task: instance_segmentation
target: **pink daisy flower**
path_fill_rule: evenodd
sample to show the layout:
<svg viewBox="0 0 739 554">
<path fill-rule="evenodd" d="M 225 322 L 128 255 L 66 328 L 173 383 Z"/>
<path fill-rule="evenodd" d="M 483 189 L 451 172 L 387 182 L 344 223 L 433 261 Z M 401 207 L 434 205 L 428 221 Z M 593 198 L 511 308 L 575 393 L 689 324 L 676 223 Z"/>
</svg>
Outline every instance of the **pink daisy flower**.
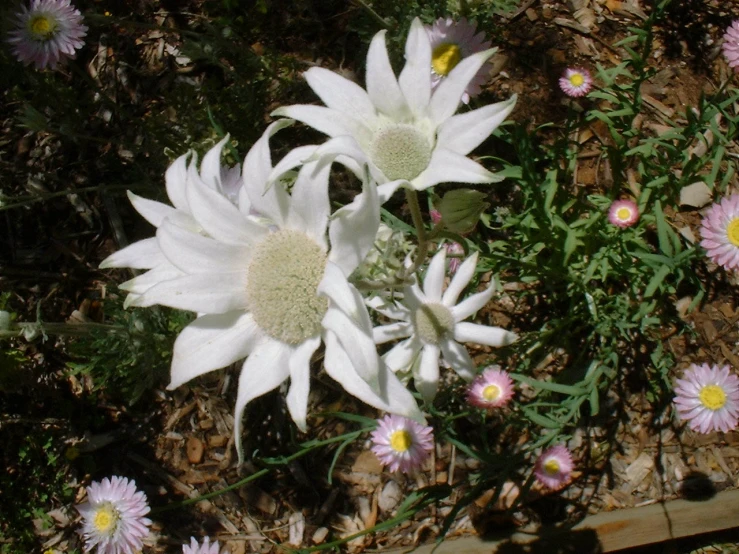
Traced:
<svg viewBox="0 0 739 554">
<path fill-rule="evenodd" d="M 228 554 L 228 550 L 224 549 L 223 552 L 219 552 L 219 542 L 217 541 L 210 543 L 209 537 L 205 537 L 201 545 L 194 537 L 191 537 L 190 545 L 183 545 L 182 550 L 183 554 Z"/>
<path fill-rule="evenodd" d="M 461 60 L 471 55 L 491 48 L 491 42 L 485 40 L 484 32 L 477 33 L 476 24 L 469 22 L 464 18 L 457 22 L 449 18 L 440 18 L 431 26 L 425 26 L 430 40 L 432 51 L 432 67 L 431 74 L 433 91 Z M 462 100 L 467 105 L 471 98 L 477 96 L 486 82 L 492 65 L 488 61 L 480 69 L 465 89 Z"/>
<path fill-rule="evenodd" d="M 693 364 L 683 373 L 683 379 L 677 379 L 675 389 L 677 395 L 674 399 L 680 418 L 687 421 L 692 429 L 701 433 L 706 433 L 718 430 L 727 432 L 737 427 L 739 415 L 739 378 L 735 375 L 730 373 L 729 366 L 710 366 L 706 364 L 699 365 Z"/>
<path fill-rule="evenodd" d="M 17 13 L 17 29 L 11 32 L 7 41 L 12 45 L 13 51 L 18 60 L 27 65 L 33 63 L 37 69 L 51 68 L 55 69 L 60 61 L 66 57 L 74 57 L 75 51 L 84 45 L 83 37 L 87 34 L 87 27 L 82 24 L 83 18 L 79 11 L 72 6 L 69 0 L 32 0 L 29 7 L 21 6 L 21 12 Z"/>
<path fill-rule="evenodd" d="M 88 502 L 76 506 L 83 518 L 83 527 L 80 533 L 85 541 L 85 553 L 97 546 L 97 554 L 132 554 L 141 550 L 143 545 L 143 540 L 149 533 L 148 527 L 152 522 L 144 516 L 150 511 L 145 494 L 136 490 L 135 481 L 114 475 L 110 480 L 106 477 L 100 482 L 92 482 L 87 489 Z"/>
<path fill-rule="evenodd" d="M 567 68 L 563 75 L 559 80 L 560 87 L 565 94 L 571 97 L 580 97 L 585 95 L 591 90 L 593 81 L 591 76 L 588 70 L 581 68 Z"/>
<path fill-rule="evenodd" d="M 739 72 L 739 20 L 736 20 L 728 27 L 723 37 L 722 51 L 730 67 Z"/>
<path fill-rule="evenodd" d="M 635 224 L 639 217 L 639 212 L 636 203 L 631 200 L 626 199 L 614 201 L 611 205 L 608 212 L 608 221 L 612 224 L 621 228 L 629 227 Z"/>
<path fill-rule="evenodd" d="M 570 482 L 571 473 L 574 467 L 573 461 L 570 453 L 564 445 L 555 445 L 545 450 L 538 458 L 535 463 L 534 474 L 537 480 L 546 487 L 552 490 L 557 490 L 563 487 Z"/>
<path fill-rule="evenodd" d="M 708 208 L 703 218 L 701 226 L 701 245 L 706 249 L 708 257 L 718 264 L 728 270 L 739 269 L 739 194 L 733 194 Z"/>
<path fill-rule="evenodd" d="M 432 450 L 434 445 L 433 430 L 430 426 L 425 426 L 405 417 L 387 414 L 384 418 L 377 420 L 378 428 L 371 433 L 371 438 L 373 445 L 371 449 L 383 465 L 389 466 L 390 471 L 399 471 L 406 473 L 421 466 Z"/>
<path fill-rule="evenodd" d="M 467 393 L 468 402 L 474 406 L 485 409 L 503 407 L 511 400 L 514 390 L 513 382 L 507 372 L 500 370 L 500 366 L 489 366 L 468 386 Z"/>
</svg>

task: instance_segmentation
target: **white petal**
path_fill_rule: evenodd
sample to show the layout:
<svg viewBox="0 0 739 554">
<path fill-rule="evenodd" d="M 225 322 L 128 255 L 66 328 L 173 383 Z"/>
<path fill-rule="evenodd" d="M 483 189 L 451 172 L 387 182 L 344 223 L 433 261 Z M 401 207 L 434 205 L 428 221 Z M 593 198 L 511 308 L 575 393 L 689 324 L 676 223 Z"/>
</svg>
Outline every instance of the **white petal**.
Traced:
<svg viewBox="0 0 739 554">
<path fill-rule="evenodd" d="M 377 192 L 379 201 L 381 205 L 384 205 L 401 186 L 407 183 L 407 181 L 401 180 L 397 180 L 391 182 L 382 184 L 377 186 Z"/>
<path fill-rule="evenodd" d="M 440 303 L 442 299 L 442 290 L 445 278 L 446 268 L 446 249 L 442 247 L 432 259 L 429 265 L 424 278 L 424 285 L 423 289 L 428 302 L 433 303 Z"/>
<path fill-rule="evenodd" d="M 368 51 L 366 81 L 367 92 L 372 102 L 377 109 L 391 118 L 397 121 L 403 120 L 411 114 L 391 66 L 389 59 L 385 41 L 385 30 L 379 32 L 373 37 Z"/>
<path fill-rule="evenodd" d="M 307 431 L 307 409 L 310 387 L 310 362 L 313 355 L 321 343 L 320 337 L 314 337 L 306 340 L 297 347 L 289 359 L 290 381 L 290 387 L 286 399 L 288 409 L 294 422 L 301 431 Z"/>
<path fill-rule="evenodd" d="M 157 231 L 157 239 L 159 246 L 164 254 L 171 263 L 186 273 L 229 273 L 238 272 L 246 275 L 251 254 L 250 246 L 228 244 L 184 230 L 166 220 Z"/>
<path fill-rule="evenodd" d="M 410 319 L 410 311 L 403 305 L 395 302 L 391 302 L 379 296 L 375 296 L 365 301 L 366 305 L 388 318 L 396 320 L 409 321 Z"/>
<path fill-rule="evenodd" d="M 466 322 L 460 322 L 455 325 L 454 336 L 455 340 L 462 342 L 467 342 L 496 347 L 500 347 L 509 345 L 516 341 L 517 335 L 502 328 L 482 325 Z"/>
<path fill-rule="evenodd" d="M 466 87 L 475 76 L 484 63 L 494 54 L 497 48 L 473 54 L 463 59 L 436 88 L 431 98 L 430 105 L 430 114 L 433 121 L 439 125 L 449 118 L 456 112 Z"/>
<path fill-rule="evenodd" d="M 426 114 L 431 94 L 431 47 L 427 31 L 419 19 L 415 18 L 412 23 L 405 46 L 405 56 L 406 62 L 398 80 L 400 87 L 409 106 L 416 115 Z"/>
<path fill-rule="evenodd" d="M 415 364 L 416 358 L 423 345 L 416 337 L 412 337 L 399 343 L 383 355 L 383 359 L 388 368 L 394 372 L 405 371 L 409 369 Z"/>
<path fill-rule="evenodd" d="M 116 252 L 109 256 L 101 262 L 99 267 L 102 269 L 113 268 L 123 268 L 150 269 L 167 262 L 166 258 L 163 253 L 155 237 L 151 237 L 134 243 Z"/>
<path fill-rule="evenodd" d="M 204 155 L 200 170 L 200 176 L 204 183 L 212 190 L 223 193 L 223 189 L 221 181 L 221 156 L 223 148 L 230 138 L 228 134 Z"/>
<path fill-rule="evenodd" d="M 309 159 L 313 157 L 318 147 L 317 145 L 307 145 L 294 148 L 285 155 L 274 167 L 269 175 L 268 181 L 271 182 L 279 178 L 287 172 L 306 163 Z"/>
<path fill-rule="evenodd" d="M 327 107 L 358 117 L 368 125 L 372 125 L 376 116 L 375 109 L 365 90 L 355 83 L 333 72 L 323 68 L 314 67 L 303 73 L 309 85 Z"/>
<path fill-rule="evenodd" d="M 413 333 L 412 325 L 406 321 L 399 321 L 394 323 L 375 327 L 373 330 L 373 339 L 376 344 L 383 344 L 390 341 L 408 337 Z"/>
<path fill-rule="evenodd" d="M 337 264 L 347 276 L 359 266 L 373 246 L 380 222 L 380 206 L 375 185 L 365 180 L 362 193 L 356 197 L 352 203 L 345 206 L 335 212 L 329 228 L 331 248 L 329 260 Z"/>
<path fill-rule="evenodd" d="M 302 104 L 282 107 L 272 112 L 272 116 L 282 116 L 297 120 L 331 137 L 346 135 L 353 136 L 361 141 L 367 141 L 371 135 L 370 130 L 357 118 L 336 110 L 327 107 Z"/>
<path fill-rule="evenodd" d="M 451 309 L 455 305 L 461 293 L 471 280 L 475 272 L 479 254 L 475 252 L 465 260 L 458 268 L 442 297 L 442 304 Z"/>
<path fill-rule="evenodd" d="M 247 308 L 248 302 L 246 291 L 246 276 L 238 273 L 199 273 L 165 281 L 150 288 L 138 298 L 132 301 L 131 305 L 145 307 L 157 304 L 179 309 L 192 311 L 204 314 L 220 314 L 235 310 L 243 310 Z"/>
<path fill-rule="evenodd" d="M 328 262 L 325 269 L 324 276 L 317 289 L 318 293 L 326 296 L 332 300 L 337 306 L 340 309 L 346 313 L 351 314 L 357 309 L 356 304 L 356 289 L 350 285 L 341 268 L 332 262 Z"/>
<path fill-rule="evenodd" d="M 430 402 L 435 398 L 438 389 L 439 375 L 439 364 L 440 350 L 438 346 L 432 345 L 424 345 L 421 352 L 421 357 L 417 371 L 414 375 L 414 385 L 425 401 Z"/>
<path fill-rule="evenodd" d="M 329 140 L 325 143 L 317 148 L 312 158 L 320 160 L 322 164 L 330 164 L 335 160 L 341 162 L 339 157 L 344 156 L 348 157 L 356 161 L 360 166 L 371 163 L 369 159 L 355 138 L 350 136 L 338 136 Z"/>
<path fill-rule="evenodd" d="M 482 184 L 502 181 L 503 177 L 489 171 L 476 162 L 464 156 L 441 147 L 437 146 L 426 169 L 410 182 L 415 190 L 424 190 L 439 183 L 450 182 Z"/>
<path fill-rule="evenodd" d="M 469 317 L 487 304 L 492 297 L 495 291 L 495 284 L 493 283 L 485 290 L 468 297 L 457 305 L 451 308 L 452 315 L 454 316 L 456 322 L 460 322 Z"/>
<path fill-rule="evenodd" d="M 141 294 L 153 286 L 164 281 L 183 276 L 183 273 L 170 263 L 166 262 L 138 276 L 119 285 L 119 288 L 133 294 Z"/>
<path fill-rule="evenodd" d="M 207 314 L 199 317 L 182 330 L 174 344 L 171 371 L 171 381 L 167 389 L 172 390 L 196 377 L 216 369 L 223 368 L 248 355 L 261 337 L 261 333 L 250 314 L 240 311 L 233 311 L 223 314 Z"/>
<path fill-rule="evenodd" d="M 234 434 L 236 445 L 239 465 L 243 463 L 243 452 L 241 438 L 241 429 L 244 409 L 250 401 L 278 387 L 289 375 L 289 359 L 294 349 L 278 341 L 266 337 L 254 349 L 245 362 L 240 375 L 235 409 Z"/>
<path fill-rule="evenodd" d="M 301 230 L 323 247 L 326 248 L 326 230 L 331 209 L 329 200 L 328 189 L 330 165 L 319 167 L 317 162 L 312 162 L 302 166 L 292 190 L 290 206 L 287 223 L 287 227 Z"/>
<path fill-rule="evenodd" d="M 447 339 L 441 342 L 440 346 L 445 361 L 463 378 L 469 381 L 473 379 L 477 374 L 474 363 L 465 347 L 454 340 Z"/>
<path fill-rule="evenodd" d="M 128 198 L 136 210 L 150 223 L 155 227 L 159 227 L 164 219 L 168 216 L 172 215 L 176 210 L 172 207 L 166 204 L 141 197 L 127 190 Z"/>
<path fill-rule="evenodd" d="M 175 208 L 189 213 L 189 207 L 186 196 L 187 168 L 187 159 L 191 153 L 178 157 L 167 170 L 165 174 L 165 181 L 167 193 L 172 204 Z"/>
<path fill-rule="evenodd" d="M 423 414 L 419 409 L 414 398 L 404 385 L 386 368 L 384 364 L 380 364 L 379 379 L 382 394 L 378 396 L 357 374 L 353 369 L 349 358 L 336 337 L 332 332 L 326 331 L 324 338 L 326 346 L 324 365 L 327 374 L 339 383 L 350 394 L 373 407 L 394 414 L 405 416 L 420 422 L 424 422 Z"/>
<path fill-rule="evenodd" d="M 456 115 L 443 122 L 439 127 L 437 139 L 438 143 L 447 149 L 462 155 L 466 155 L 488 138 L 511 112 L 515 106 L 517 98 L 514 94 L 509 100 L 493 104 L 465 113 Z"/>
</svg>

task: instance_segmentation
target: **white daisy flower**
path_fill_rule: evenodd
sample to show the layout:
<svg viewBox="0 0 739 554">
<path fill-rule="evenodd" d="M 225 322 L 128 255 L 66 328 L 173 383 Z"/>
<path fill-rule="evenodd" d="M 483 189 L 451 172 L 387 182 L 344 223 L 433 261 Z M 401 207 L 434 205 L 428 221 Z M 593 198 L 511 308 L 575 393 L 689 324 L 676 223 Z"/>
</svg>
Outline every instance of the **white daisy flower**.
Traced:
<svg viewBox="0 0 739 554">
<path fill-rule="evenodd" d="M 459 115 L 454 115 L 468 85 L 495 50 L 491 49 L 473 54 L 459 62 L 432 93 L 431 83 L 432 53 L 429 36 L 417 17 L 411 27 L 405 49 L 406 64 L 398 78 L 393 74 L 385 42 L 385 31 L 378 32 L 371 42 L 367 59 L 366 91 L 353 82 L 327 69 L 314 67 L 305 72 L 306 81 L 327 106 L 297 105 L 279 108 L 273 114 L 296 119 L 328 135 L 331 139 L 318 150 L 317 155 L 337 156 L 345 155 L 362 165 L 366 163 L 374 180 L 379 184 L 379 199 L 384 203 L 401 184 L 420 191 L 441 182 L 489 183 L 503 180 L 466 156 L 486 139 L 511 112 L 516 102 L 516 95 L 506 101 L 490 105 Z"/>
<path fill-rule="evenodd" d="M 193 537 L 191 537 L 191 541 L 189 545 L 185 544 L 182 548 L 182 554 L 228 554 L 228 550 L 224 548 L 221 552 L 219 543 L 216 539 L 212 544 L 209 537 L 205 537 L 202 543 L 200 543 Z"/>
<path fill-rule="evenodd" d="M 249 401 L 272 390 L 290 377 L 287 406 L 298 428 L 306 430 L 310 359 L 322 342 L 326 343 L 325 371 L 355 397 L 379 409 L 423 420 L 422 415 L 410 393 L 379 359 L 371 335 L 369 316 L 357 290 L 346 280 L 372 246 L 379 223 L 379 206 L 374 188 L 365 184 L 363 200 L 336 212 L 328 226 L 330 210 L 328 195 L 329 165 L 304 164 L 289 194 L 281 182 L 270 180 L 270 175 L 282 174 L 271 166 L 268 138 L 282 123 L 270 127 L 247 155 L 243 168 L 244 182 L 237 207 L 200 176 L 217 175 L 206 166 L 219 167 L 217 157 L 206 155 L 199 175 L 191 163 L 185 184 L 168 194 L 182 201 L 181 210 L 147 204 L 157 215 L 156 254 L 178 272 L 157 282 L 150 278 L 132 303 L 138 306 L 163 305 L 199 313 L 199 317 L 182 331 L 174 344 L 170 390 L 206 372 L 225 367 L 246 356 L 238 386 L 234 429 L 240 461 L 242 457 L 240 438 L 242 414 Z M 119 265 L 114 254 L 103 266 Z M 181 217 L 186 208 L 191 215 Z"/>
<path fill-rule="evenodd" d="M 415 386 L 427 402 L 433 400 L 438 389 L 440 357 L 463 378 L 469 381 L 476 376 L 475 365 L 462 343 L 469 342 L 497 347 L 508 345 L 517 340 L 517 335 L 501 328 L 476 324 L 464 321 L 488 303 L 495 291 L 494 283 L 484 291 L 474 294 L 457 304 L 457 300 L 474 275 L 478 254 L 474 253 L 461 264 L 446 290 L 442 293 L 445 277 L 446 250 L 442 249 L 432 258 L 425 276 L 423 291 L 416 282 L 404 290 L 402 303 L 389 304 L 378 296 L 367 301 L 369 306 L 396 322 L 376 327 L 373 331 L 374 341 L 379 344 L 398 339 L 404 339 L 382 357 L 390 369 L 397 372 L 412 369 Z"/>
</svg>

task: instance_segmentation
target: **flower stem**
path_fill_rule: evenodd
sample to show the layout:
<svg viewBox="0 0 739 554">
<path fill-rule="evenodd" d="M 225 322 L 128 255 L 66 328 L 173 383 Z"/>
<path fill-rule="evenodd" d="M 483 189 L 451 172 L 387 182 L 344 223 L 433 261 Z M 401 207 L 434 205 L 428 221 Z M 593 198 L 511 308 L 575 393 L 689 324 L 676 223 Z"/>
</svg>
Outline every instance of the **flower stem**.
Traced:
<svg viewBox="0 0 739 554">
<path fill-rule="evenodd" d="M 370 6 L 363 0 L 356 0 L 357 3 L 374 19 L 385 29 L 390 29 L 390 26 L 387 21 L 383 18 Z"/>
<path fill-rule="evenodd" d="M 96 330 L 106 330 L 110 332 L 116 332 L 125 331 L 124 327 L 117 325 L 110 325 L 91 322 L 71 323 L 49 323 L 21 322 L 12 324 L 9 329 L 0 329 L 0 339 L 5 338 L 14 338 L 22 335 L 27 331 L 32 331 L 36 330 L 44 335 L 82 336 Z"/>
<path fill-rule="evenodd" d="M 423 263 L 427 257 L 430 244 L 430 241 L 426 231 L 421 211 L 417 192 L 412 189 L 405 189 L 406 198 L 411 214 L 412 220 L 417 232 L 418 242 L 418 246 L 412 266 L 403 272 L 403 276 L 402 280 L 405 280 L 413 274 Z"/>
</svg>

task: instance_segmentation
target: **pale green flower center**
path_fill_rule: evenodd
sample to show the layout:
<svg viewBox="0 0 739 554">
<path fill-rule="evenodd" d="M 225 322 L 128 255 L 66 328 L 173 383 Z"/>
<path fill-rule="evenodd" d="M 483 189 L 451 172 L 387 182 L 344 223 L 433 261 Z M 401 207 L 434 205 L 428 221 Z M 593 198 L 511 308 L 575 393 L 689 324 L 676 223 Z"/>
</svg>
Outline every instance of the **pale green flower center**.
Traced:
<svg viewBox="0 0 739 554">
<path fill-rule="evenodd" d="M 631 211 L 629 208 L 625 207 L 620 207 L 616 212 L 616 218 L 620 220 L 621 221 L 627 221 L 631 216 Z"/>
<path fill-rule="evenodd" d="M 429 344 L 438 345 L 444 337 L 453 331 L 455 322 L 452 314 L 448 308 L 440 304 L 423 304 L 415 311 L 414 318 L 414 323 L 416 331 L 418 335 L 424 343 Z"/>
<path fill-rule="evenodd" d="M 560 470 L 560 465 L 558 461 L 554 458 L 550 458 L 544 463 L 543 468 L 548 475 L 556 475 Z"/>
<path fill-rule="evenodd" d="M 575 87 L 579 87 L 583 85 L 584 83 L 584 76 L 580 73 L 574 73 L 569 79 L 571 84 Z M 622 210 L 624 209 L 623 207 Z"/>
<path fill-rule="evenodd" d="M 397 452 L 401 453 L 407 451 L 410 447 L 412 443 L 412 439 L 410 433 L 405 430 L 396 430 L 391 434 L 390 439 L 390 444 L 391 448 Z"/>
<path fill-rule="evenodd" d="M 726 229 L 727 237 L 732 244 L 739 247 L 739 217 L 736 217 L 730 221 Z"/>
<path fill-rule="evenodd" d="M 461 51 L 458 45 L 451 43 L 445 43 L 437 46 L 432 53 L 432 66 L 435 73 L 441 76 L 447 76 L 452 69 L 462 60 Z"/>
<path fill-rule="evenodd" d="M 110 503 L 105 503 L 99 507 L 92 518 L 92 522 L 96 530 L 100 533 L 109 534 L 115 527 L 119 517 L 118 511 L 114 509 Z"/>
<path fill-rule="evenodd" d="M 36 40 L 47 40 L 52 37 L 56 30 L 57 24 L 55 20 L 44 14 L 39 14 L 32 16 L 28 23 L 28 28 Z"/>
<path fill-rule="evenodd" d="M 717 410 L 723 407 L 726 402 L 726 393 L 719 385 L 707 385 L 702 388 L 699 393 L 699 399 L 703 406 L 711 410 Z"/>
<path fill-rule="evenodd" d="M 257 248 L 248 269 L 247 291 L 252 315 L 258 326 L 274 339 L 293 345 L 298 344 L 320 333 L 322 319 L 328 308 L 328 299 L 317 295 L 317 289 L 325 271 L 327 255 L 316 242 L 303 233 L 291 230 L 281 230 L 269 235 Z"/>
<path fill-rule="evenodd" d="M 501 389 L 497 385 L 491 384 L 485 387 L 482 392 L 483 398 L 487 401 L 494 401 L 498 399 L 501 393 Z"/>
<path fill-rule="evenodd" d="M 405 179 L 411 180 L 419 175 L 428 165 L 431 158 L 432 149 L 427 136 L 413 125 L 405 124 L 390 124 L 378 129 L 370 146 L 370 156 L 375 164 L 389 180 Z"/>
</svg>

